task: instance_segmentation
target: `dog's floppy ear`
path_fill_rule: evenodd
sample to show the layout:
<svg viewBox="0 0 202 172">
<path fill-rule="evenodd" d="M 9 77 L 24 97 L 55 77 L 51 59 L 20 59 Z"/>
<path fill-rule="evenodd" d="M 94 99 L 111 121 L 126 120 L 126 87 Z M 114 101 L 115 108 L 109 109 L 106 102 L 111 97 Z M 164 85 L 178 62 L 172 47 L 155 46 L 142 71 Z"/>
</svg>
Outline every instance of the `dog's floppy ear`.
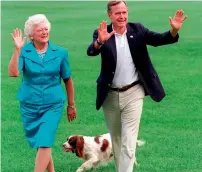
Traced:
<svg viewBox="0 0 202 172">
<path fill-rule="evenodd" d="M 76 149 L 76 155 L 79 157 L 83 157 L 84 141 L 84 140 L 82 136 L 77 136 Z"/>
</svg>

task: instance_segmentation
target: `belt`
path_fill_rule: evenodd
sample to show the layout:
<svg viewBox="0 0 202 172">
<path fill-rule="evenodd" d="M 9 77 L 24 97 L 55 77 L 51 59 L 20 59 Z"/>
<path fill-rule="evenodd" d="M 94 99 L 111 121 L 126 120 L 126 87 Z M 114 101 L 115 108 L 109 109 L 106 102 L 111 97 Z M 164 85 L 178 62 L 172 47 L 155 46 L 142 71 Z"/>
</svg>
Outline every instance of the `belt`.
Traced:
<svg viewBox="0 0 202 172">
<path fill-rule="evenodd" d="M 136 81 L 129 85 L 121 87 L 122 88 L 116 88 L 110 87 L 110 91 L 111 90 L 119 92 L 123 92 L 126 91 L 130 88 L 140 83 L 139 79 L 138 81 Z"/>
</svg>

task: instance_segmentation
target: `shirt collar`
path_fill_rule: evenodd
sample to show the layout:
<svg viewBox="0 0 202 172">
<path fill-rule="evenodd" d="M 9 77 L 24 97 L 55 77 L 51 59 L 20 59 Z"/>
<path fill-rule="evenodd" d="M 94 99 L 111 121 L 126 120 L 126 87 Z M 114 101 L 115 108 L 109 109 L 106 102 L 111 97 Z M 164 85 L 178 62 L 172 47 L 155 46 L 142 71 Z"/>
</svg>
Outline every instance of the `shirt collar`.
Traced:
<svg viewBox="0 0 202 172">
<path fill-rule="evenodd" d="M 115 35 L 122 36 L 126 34 L 127 32 L 127 28 L 126 28 L 123 34 L 120 34 L 115 32 Z M 112 26 L 112 30 L 114 30 L 113 27 L 113 23 Z"/>
</svg>

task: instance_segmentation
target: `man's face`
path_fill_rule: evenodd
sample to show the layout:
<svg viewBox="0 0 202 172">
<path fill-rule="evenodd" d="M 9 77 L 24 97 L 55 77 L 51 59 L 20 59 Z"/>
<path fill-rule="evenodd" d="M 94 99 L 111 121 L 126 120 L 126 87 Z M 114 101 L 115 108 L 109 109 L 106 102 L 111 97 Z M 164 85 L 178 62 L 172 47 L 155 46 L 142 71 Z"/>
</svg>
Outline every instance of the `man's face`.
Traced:
<svg viewBox="0 0 202 172">
<path fill-rule="evenodd" d="M 128 9 L 124 2 L 122 2 L 114 6 L 111 6 L 111 10 L 112 11 L 108 12 L 108 15 L 112 23 L 115 27 L 125 27 L 128 21 Z"/>
</svg>

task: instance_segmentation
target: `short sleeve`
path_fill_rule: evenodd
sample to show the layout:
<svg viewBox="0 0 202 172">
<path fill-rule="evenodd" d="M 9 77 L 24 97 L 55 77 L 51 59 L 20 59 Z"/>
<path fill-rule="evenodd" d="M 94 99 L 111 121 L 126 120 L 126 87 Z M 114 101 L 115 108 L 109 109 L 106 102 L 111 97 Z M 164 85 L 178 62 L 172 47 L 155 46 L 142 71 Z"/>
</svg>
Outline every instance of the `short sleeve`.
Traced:
<svg viewBox="0 0 202 172">
<path fill-rule="evenodd" d="M 61 62 L 60 73 L 62 79 L 66 79 L 70 77 L 71 77 L 71 72 L 69 63 L 68 58 L 68 53 L 69 52 L 65 51 L 65 54 Z"/>
<path fill-rule="evenodd" d="M 22 54 L 20 54 L 18 64 L 18 68 L 19 72 L 22 72 L 24 67 L 24 56 L 23 58 Z"/>
</svg>

